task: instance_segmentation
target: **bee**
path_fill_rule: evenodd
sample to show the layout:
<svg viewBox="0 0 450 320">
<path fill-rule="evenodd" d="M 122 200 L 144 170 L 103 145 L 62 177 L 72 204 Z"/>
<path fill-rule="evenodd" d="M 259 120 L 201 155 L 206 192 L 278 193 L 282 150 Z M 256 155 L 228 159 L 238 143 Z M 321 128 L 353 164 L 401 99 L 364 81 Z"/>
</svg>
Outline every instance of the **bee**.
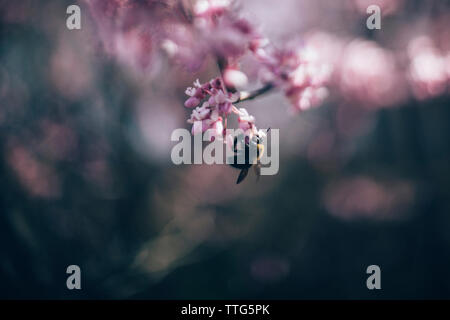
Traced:
<svg viewBox="0 0 450 320">
<path fill-rule="evenodd" d="M 260 176 L 261 166 L 259 162 L 264 153 L 264 146 L 262 143 L 262 138 L 259 134 L 255 134 L 248 142 L 241 137 L 240 141 L 243 142 L 244 147 L 242 150 L 238 150 L 238 137 L 234 137 L 233 152 L 234 150 L 233 162 L 229 165 L 235 168 L 241 170 L 237 179 L 236 184 L 240 183 L 247 177 L 249 169 L 253 167 L 258 180 Z M 256 155 L 253 151 L 253 157 L 254 158 L 250 159 L 250 150 L 251 146 L 256 148 Z M 246 153 L 242 158 L 242 152 Z M 243 157 L 245 160 L 241 161 Z M 270 128 L 266 131 L 269 132 Z"/>
</svg>

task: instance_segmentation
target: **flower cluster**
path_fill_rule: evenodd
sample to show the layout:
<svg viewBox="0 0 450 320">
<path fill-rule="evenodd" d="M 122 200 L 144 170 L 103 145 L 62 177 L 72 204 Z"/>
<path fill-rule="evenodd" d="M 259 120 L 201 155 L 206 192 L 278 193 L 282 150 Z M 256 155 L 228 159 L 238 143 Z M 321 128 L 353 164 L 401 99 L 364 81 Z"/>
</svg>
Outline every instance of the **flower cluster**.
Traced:
<svg viewBox="0 0 450 320">
<path fill-rule="evenodd" d="M 227 115 L 231 113 L 233 107 L 232 102 L 232 97 L 231 93 L 227 93 L 220 78 L 216 78 L 208 82 L 201 84 L 198 79 L 194 83 L 194 87 L 188 87 L 185 92 L 189 97 L 185 102 L 185 107 L 194 109 L 188 122 L 192 124 L 192 134 L 201 133 L 213 128 L 214 137 L 218 137 L 222 136 L 224 131 L 223 120 Z M 197 106 L 201 103 L 201 106 Z"/>
<path fill-rule="evenodd" d="M 321 62 L 316 51 L 312 48 L 304 45 L 290 44 L 283 48 L 279 49 L 272 46 L 266 42 L 255 50 L 255 55 L 260 62 L 266 67 L 269 72 L 266 76 L 266 81 L 269 81 L 284 89 L 285 94 L 296 111 L 303 111 L 320 105 L 328 95 L 328 91 L 326 85 L 330 78 L 331 74 L 331 68 L 326 64 Z"/>
<path fill-rule="evenodd" d="M 185 106 L 191 108 L 195 107 L 199 105 L 200 101 L 208 97 L 207 103 L 211 106 L 217 106 L 217 107 L 221 113 L 229 114 L 231 112 L 232 104 L 232 94 L 227 92 L 220 78 L 216 78 L 201 85 L 198 79 L 194 82 L 194 87 L 188 87 L 185 92 L 190 98 L 186 99 Z"/>
<path fill-rule="evenodd" d="M 199 80 L 194 81 L 194 87 L 188 87 L 185 92 L 189 97 L 185 102 L 185 107 L 190 108 L 194 108 L 190 117 L 187 122 L 192 124 L 192 135 L 203 133 L 212 128 L 212 133 L 211 140 L 217 138 L 223 139 L 223 137 L 226 133 L 226 124 L 229 115 L 234 113 L 238 116 L 239 129 L 241 129 L 245 137 L 252 138 L 255 134 L 262 135 L 255 125 L 255 118 L 248 114 L 247 110 L 243 108 L 237 108 L 233 103 L 238 100 L 238 96 L 227 91 L 223 81 L 219 78 L 215 78 L 208 82 L 201 84 Z M 226 136 L 225 143 L 230 143 L 229 137 Z"/>
<path fill-rule="evenodd" d="M 325 86 L 331 74 L 331 70 L 328 66 L 321 63 L 316 59 L 315 52 L 311 49 L 307 48 L 295 52 L 291 54 L 292 62 L 288 64 L 292 68 L 287 72 L 287 76 L 285 93 L 288 98 L 296 110 L 306 110 L 321 104 L 328 95 L 328 91 Z"/>
<path fill-rule="evenodd" d="M 374 42 L 360 39 L 355 39 L 346 45 L 343 51 L 339 64 L 336 77 L 339 81 L 339 91 L 349 100 L 354 101 L 366 108 L 377 108 L 384 107 L 396 104 L 404 98 L 405 91 L 398 64 L 393 53 L 388 50 L 383 48 Z M 367 65 L 370 60 L 370 67 Z"/>
<path fill-rule="evenodd" d="M 259 35 L 247 21 L 236 17 L 231 9 L 230 1 L 222 0 L 203 0 L 197 2 L 194 12 L 194 30 L 190 29 L 190 37 L 194 31 L 201 35 L 195 47 L 201 51 L 204 55 L 196 55 L 203 57 L 206 52 L 210 53 L 223 63 L 222 70 L 222 77 L 214 79 L 209 82 L 202 84 L 196 81 L 193 88 L 189 87 L 185 92 L 189 97 L 185 102 L 185 107 L 195 108 L 188 122 L 193 124 L 192 130 L 193 134 L 213 129 L 216 136 L 225 131 L 227 116 L 231 113 L 238 114 L 239 128 L 244 131 L 247 138 L 259 132 L 254 124 L 255 120 L 245 109 L 238 109 L 232 104 L 240 101 L 243 97 L 252 99 L 269 90 L 262 90 L 257 94 L 237 92 L 235 98 L 227 89 L 235 90 L 246 86 L 248 80 L 246 75 L 239 70 L 238 63 L 240 57 L 247 52 L 266 70 L 268 75 L 263 80 L 266 84 L 266 88 L 281 87 L 284 91 L 286 96 L 297 111 L 304 110 L 317 106 L 324 100 L 328 93 L 325 86 L 331 74 L 329 67 L 321 63 L 314 51 L 305 45 L 291 44 L 282 48 L 276 48 L 266 39 Z M 171 46 L 175 53 L 185 57 L 193 57 L 185 50 L 181 50 L 180 42 L 173 42 Z"/>
<path fill-rule="evenodd" d="M 156 48 L 160 47 L 172 59 L 189 71 L 197 71 L 210 56 L 219 63 L 222 73 L 221 81 L 225 87 L 220 89 L 209 83 L 186 92 L 190 97 L 186 102 L 186 107 L 210 108 L 216 106 L 220 117 L 231 112 L 230 97 L 226 90 L 233 91 L 244 88 L 248 82 L 248 78 L 239 68 L 240 59 L 246 54 L 256 60 L 262 69 L 268 70 L 271 76 L 262 81 L 269 80 L 272 87 L 279 87 L 283 89 L 287 97 L 296 110 L 306 110 L 321 103 L 328 92 L 324 87 L 328 76 L 327 69 L 323 68 L 310 49 L 302 44 L 296 44 L 277 49 L 258 32 L 256 27 L 239 15 L 233 0 L 198 0 L 190 2 L 119 0 L 92 0 L 88 2 L 93 16 L 98 23 L 99 32 L 103 37 L 105 48 L 121 60 L 130 61 L 133 66 L 147 67 L 156 54 Z M 199 105 L 206 95 L 209 95 L 208 105 Z M 206 112 L 202 109 L 198 116 Z M 217 119 L 210 120 L 217 124 Z"/>
<path fill-rule="evenodd" d="M 434 45 L 430 38 L 421 36 L 416 38 L 411 41 L 408 48 L 410 59 L 409 74 L 408 74 L 412 89 L 413 94 L 417 99 L 421 100 L 443 94 L 447 89 L 447 87 L 450 83 L 450 53 L 447 53 L 447 57 Z"/>
<path fill-rule="evenodd" d="M 244 108 L 240 108 L 238 113 L 238 117 L 239 129 L 242 130 L 245 137 L 250 137 L 250 138 L 255 135 L 261 136 L 260 137 L 265 135 L 265 133 L 260 130 L 259 131 L 255 125 L 255 119 L 253 116 L 249 115 L 246 109 Z"/>
<path fill-rule="evenodd" d="M 98 23 L 99 32 L 103 37 L 105 47 L 109 53 L 138 66 L 147 67 L 156 54 L 155 48 L 160 47 L 174 60 L 190 71 L 198 70 L 208 57 L 212 57 L 220 67 L 221 76 L 203 84 L 198 81 L 185 91 L 189 97 L 185 102 L 185 107 L 194 109 L 188 121 L 193 125 L 192 133 L 204 132 L 212 128 L 216 136 L 223 137 L 228 117 L 231 113 L 237 114 L 240 127 L 249 137 L 257 132 L 253 118 L 243 109 L 237 109 L 233 104 L 247 99 L 251 99 L 276 87 L 281 88 L 296 110 L 305 110 L 320 104 L 327 94 L 325 84 L 329 74 L 310 49 L 302 44 L 289 45 L 282 48 L 276 48 L 267 39 L 263 37 L 249 21 L 239 16 L 233 0 L 198 0 L 190 2 L 119 0 L 90 0 L 89 4 L 93 16 Z M 263 80 L 267 89 L 261 90 L 256 94 L 238 92 L 247 86 L 248 78 L 240 69 L 239 65 L 244 54 L 256 61 L 260 69 L 266 70 L 270 76 Z"/>
<path fill-rule="evenodd" d="M 97 31 L 102 43 L 104 51 L 109 55 L 113 56 L 119 61 L 135 70 L 140 70 L 149 68 L 153 61 L 156 46 L 161 34 L 160 27 L 161 17 L 166 16 L 170 9 L 163 1 L 147 0 L 148 1 L 125 0 L 85 0 L 86 4 L 89 8 L 92 17 L 96 23 Z"/>
<path fill-rule="evenodd" d="M 251 24 L 246 20 L 238 16 L 232 6 L 232 1 L 228 0 L 200 0 L 195 3 L 193 10 L 190 13 L 190 20 L 188 24 L 181 21 L 167 26 L 165 31 L 166 37 L 163 43 L 163 47 L 169 55 L 184 66 L 189 70 L 194 71 L 201 67 L 207 56 L 212 56 L 224 59 L 228 61 L 235 60 L 244 55 L 251 46 L 253 42 L 259 38 L 259 35 Z"/>
</svg>

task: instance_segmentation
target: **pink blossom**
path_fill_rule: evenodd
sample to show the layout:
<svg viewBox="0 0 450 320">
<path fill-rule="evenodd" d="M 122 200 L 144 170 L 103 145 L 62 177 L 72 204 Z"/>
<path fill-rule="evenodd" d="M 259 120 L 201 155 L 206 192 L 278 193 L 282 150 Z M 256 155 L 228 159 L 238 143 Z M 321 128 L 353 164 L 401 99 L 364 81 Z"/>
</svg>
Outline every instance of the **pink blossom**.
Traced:
<svg viewBox="0 0 450 320">
<path fill-rule="evenodd" d="M 231 6 L 231 1 L 229 0 L 200 0 L 198 1 L 197 1 L 194 7 L 194 11 L 195 15 L 200 16 L 210 16 L 219 15 L 229 10 L 230 4 Z"/>
<path fill-rule="evenodd" d="M 162 41 L 161 46 L 166 52 L 171 59 L 191 72 L 197 71 L 203 64 L 208 54 L 208 49 L 204 42 L 199 39 L 199 35 L 194 27 L 181 22 L 177 22 L 169 25 L 165 26 L 165 39 Z"/>
<path fill-rule="evenodd" d="M 217 122 L 222 122 L 222 118 L 219 115 L 217 109 L 210 108 L 208 102 L 204 102 L 202 106 L 194 109 L 189 120 L 186 122 L 193 124 L 192 131 L 193 135 L 204 132 L 209 129 L 217 129 L 218 127 Z"/>
<path fill-rule="evenodd" d="M 197 44 L 202 45 L 213 55 L 227 59 L 236 58 L 244 54 L 250 48 L 251 42 L 259 37 L 253 26 L 246 20 L 239 17 L 231 5 L 233 1 L 227 0 L 201 0 L 196 3 L 194 10 L 194 19 L 193 24 L 199 40 Z"/>
<path fill-rule="evenodd" d="M 209 46 L 212 54 L 229 59 L 241 56 L 249 49 L 250 43 L 253 39 L 257 37 L 257 34 L 253 32 L 249 24 L 247 24 L 248 28 L 243 28 L 242 26 L 247 23 L 242 20 L 236 20 L 232 15 L 225 15 L 215 20 L 201 23 L 199 24 L 202 26 L 204 39 Z"/>
<path fill-rule="evenodd" d="M 210 126 L 209 129 L 212 129 L 212 132 L 210 132 L 210 136 L 208 137 L 211 141 L 217 138 L 221 138 L 223 134 L 224 128 L 223 124 L 222 119 L 220 116 L 217 121 L 213 122 Z"/>
<path fill-rule="evenodd" d="M 405 95 L 405 82 L 400 71 L 396 60 L 394 54 L 390 51 L 381 47 L 376 42 L 361 40 L 354 40 L 346 46 L 343 53 L 342 60 L 338 67 L 338 74 L 339 88 L 341 92 L 347 99 L 351 99 L 367 107 L 386 107 L 391 106 L 403 100 Z"/>
<path fill-rule="evenodd" d="M 231 113 L 232 107 L 232 97 L 231 93 L 226 93 L 221 89 L 216 89 L 214 87 L 211 91 L 211 95 L 208 101 L 209 101 L 210 105 L 218 107 L 219 113 L 224 114 L 226 115 Z"/>
<path fill-rule="evenodd" d="M 186 100 L 184 105 L 189 108 L 193 108 L 197 106 L 200 102 L 200 100 L 198 98 L 194 97 L 190 97 L 190 98 Z"/>
<path fill-rule="evenodd" d="M 246 75 L 241 71 L 236 68 L 229 67 L 224 70 L 223 75 L 224 81 L 227 87 L 230 88 L 242 88 L 246 86 L 248 82 L 248 79 Z"/>
<path fill-rule="evenodd" d="M 422 99 L 436 96 L 445 92 L 447 86 L 448 76 L 446 70 L 446 63 L 445 58 L 433 44 L 430 38 L 424 37 L 420 37 L 413 40 L 409 45 L 409 54 L 411 59 L 409 69 L 409 75 L 414 95 L 419 99 Z"/>
<path fill-rule="evenodd" d="M 320 87 L 309 86 L 305 87 L 291 87 L 286 93 L 286 95 L 290 101 L 296 111 L 302 111 L 307 110 L 313 107 L 319 106 L 325 99 L 328 95 L 328 90 L 324 87 L 320 86 Z"/>
<path fill-rule="evenodd" d="M 194 109 L 188 122 L 189 123 L 193 124 L 192 133 L 194 134 L 204 132 L 209 129 L 214 129 L 214 136 L 222 136 L 224 130 L 223 119 L 227 119 L 227 116 L 233 112 L 237 112 L 232 102 L 237 99 L 232 93 L 227 92 L 221 79 L 219 78 L 215 78 L 210 81 L 202 84 L 198 79 L 194 82 L 194 87 L 188 87 L 185 92 L 189 97 L 185 103 L 185 107 L 194 108 L 202 101 L 204 101 L 201 107 L 198 107 Z"/>
<path fill-rule="evenodd" d="M 225 126 L 228 115 L 235 112 L 238 116 L 239 128 L 242 130 L 246 137 L 250 138 L 256 134 L 258 134 L 258 130 L 255 125 L 255 118 L 248 113 L 244 108 L 238 109 L 233 105 L 233 101 L 237 101 L 237 97 L 226 90 L 222 81 L 220 78 L 215 78 L 210 81 L 202 84 L 198 79 L 194 83 L 194 87 L 187 88 L 185 92 L 189 97 L 185 103 L 185 107 L 194 107 L 199 104 L 202 99 L 204 101 L 201 107 L 197 107 L 193 110 L 189 120 L 187 122 L 193 125 L 192 130 L 193 134 L 203 133 L 209 129 L 213 129 L 213 134 L 211 138 L 222 137 L 226 129 L 223 122 L 225 119 Z M 225 143 L 229 142 L 227 136 Z"/>
<path fill-rule="evenodd" d="M 187 96 L 191 96 L 185 102 L 185 106 L 189 108 L 193 108 L 197 106 L 200 102 L 202 100 L 206 97 L 209 91 L 212 87 L 210 83 L 207 83 L 203 85 L 201 85 L 198 79 L 194 82 L 194 87 L 188 87 L 185 92 Z"/>
<path fill-rule="evenodd" d="M 329 93 L 325 86 L 329 81 L 331 74 L 331 66 L 320 60 L 315 48 L 296 43 L 290 43 L 286 47 L 279 49 L 269 46 L 265 48 L 260 48 L 256 50 L 256 56 L 267 68 L 272 73 L 272 78 L 267 78 L 273 83 L 284 88 L 285 94 L 296 111 L 305 110 L 320 105 Z"/>
<path fill-rule="evenodd" d="M 241 108 L 239 109 L 238 118 L 239 128 L 243 131 L 245 136 L 250 138 L 254 135 L 257 134 L 257 129 L 255 125 L 255 119 L 253 116 L 249 115 L 247 110 L 245 108 Z"/>
<path fill-rule="evenodd" d="M 163 48 L 171 58 L 181 64 L 190 71 L 194 71 L 200 68 L 208 55 L 225 59 L 237 59 L 248 51 L 252 42 L 259 37 L 253 26 L 246 20 L 239 16 L 229 0 L 204 0 L 196 1 L 194 7 L 177 1 L 162 1 L 150 0 L 146 1 L 130 0 L 86 0 L 106 52 L 119 58 L 122 62 L 146 68 L 149 64 L 158 47 Z"/>
<path fill-rule="evenodd" d="M 231 7 L 231 1 L 223 0 L 201 0 L 196 2 L 193 11 L 190 12 L 192 21 L 178 21 L 168 24 L 163 24 L 164 30 L 164 38 L 162 42 L 162 46 L 171 57 L 185 67 L 190 71 L 195 71 L 200 68 L 208 56 L 223 58 L 226 61 L 237 59 L 246 53 L 251 46 L 252 41 L 259 37 L 253 26 L 246 20 L 239 17 L 236 11 Z"/>
<path fill-rule="evenodd" d="M 154 49 L 157 38 L 160 20 L 167 10 L 165 4 L 161 1 L 107 0 L 91 0 L 86 2 L 90 10 L 91 15 L 96 23 L 98 33 L 101 39 L 104 48 L 107 54 L 115 57 L 120 61 L 133 67 L 141 69 L 149 67 L 154 53 Z"/>
</svg>

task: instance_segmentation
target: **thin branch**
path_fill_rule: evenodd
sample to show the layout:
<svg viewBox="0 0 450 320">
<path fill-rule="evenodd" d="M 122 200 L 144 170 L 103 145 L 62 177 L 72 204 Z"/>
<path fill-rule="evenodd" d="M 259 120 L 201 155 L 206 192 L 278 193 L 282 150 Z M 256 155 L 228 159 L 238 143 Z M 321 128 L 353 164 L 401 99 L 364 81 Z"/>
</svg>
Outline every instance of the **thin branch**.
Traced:
<svg viewBox="0 0 450 320">
<path fill-rule="evenodd" d="M 241 91 L 238 100 L 235 102 L 233 103 L 237 103 L 245 101 L 254 99 L 268 92 L 275 87 L 274 86 L 272 83 L 269 83 L 264 86 L 256 90 L 252 91 Z"/>
<path fill-rule="evenodd" d="M 256 90 L 252 91 L 241 91 L 238 98 L 234 103 L 237 104 L 237 103 L 245 101 L 254 99 L 268 92 L 274 88 L 275 87 L 273 83 L 269 83 Z M 217 57 L 217 65 L 221 76 L 223 88 L 226 94 L 228 90 L 232 92 L 232 93 L 236 92 L 236 88 L 227 88 L 225 84 L 223 75 L 223 71 L 226 67 L 226 63 L 227 64 L 225 59 L 220 57 Z"/>
<path fill-rule="evenodd" d="M 221 82 L 222 84 L 222 88 L 225 94 L 226 93 L 227 93 L 229 88 L 226 87 L 224 79 L 223 72 L 226 67 L 226 61 L 225 59 L 221 57 L 217 57 L 217 65 L 219 70 Z"/>
</svg>

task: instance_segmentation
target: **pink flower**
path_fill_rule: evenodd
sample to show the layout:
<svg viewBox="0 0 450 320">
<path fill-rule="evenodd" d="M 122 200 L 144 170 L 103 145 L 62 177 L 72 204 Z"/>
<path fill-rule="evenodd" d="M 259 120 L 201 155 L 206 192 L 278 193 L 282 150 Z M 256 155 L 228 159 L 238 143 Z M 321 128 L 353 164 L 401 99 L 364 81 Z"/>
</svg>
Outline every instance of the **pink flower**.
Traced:
<svg viewBox="0 0 450 320">
<path fill-rule="evenodd" d="M 209 53 L 206 44 L 200 39 L 195 27 L 181 22 L 176 22 L 171 24 L 166 25 L 164 31 L 164 39 L 161 43 L 161 47 L 165 50 L 169 57 L 175 62 L 185 68 L 190 72 L 198 71 L 203 64 L 206 58 Z"/>
<path fill-rule="evenodd" d="M 116 58 L 123 63 L 137 69 L 144 69 L 150 66 L 154 52 L 155 44 L 158 40 L 158 29 L 160 29 L 161 18 L 167 10 L 165 4 L 160 1 L 102 0 L 85 0 L 96 25 L 97 30 L 106 53 Z"/>
<path fill-rule="evenodd" d="M 202 106 L 200 107 L 195 108 L 192 112 L 190 119 L 187 121 L 190 123 L 192 123 L 196 121 L 202 121 L 210 118 L 212 111 L 212 110 L 207 102 L 204 102 Z"/>
<path fill-rule="evenodd" d="M 320 87 L 308 86 L 304 88 L 300 87 L 294 87 L 289 90 L 286 94 L 291 103 L 294 107 L 294 110 L 298 111 L 302 111 L 307 110 L 311 108 L 319 106 L 325 99 L 328 95 L 328 90 L 324 87 Z"/>
<path fill-rule="evenodd" d="M 194 109 L 188 122 L 189 123 L 193 124 L 192 131 L 193 134 L 202 133 L 209 129 L 214 129 L 214 138 L 218 136 L 222 137 L 223 132 L 225 128 L 222 121 L 227 119 L 228 115 L 237 110 L 233 105 L 233 102 L 236 98 L 231 93 L 227 92 L 221 79 L 219 78 L 215 78 L 210 81 L 202 84 L 198 79 L 194 82 L 194 87 L 188 87 L 185 92 L 189 97 L 185 102 L 185 107 L 193 108 L 199 105 L 201 101 L 204 101 L 201 107 L 198 107 Z"/>
<path fill-rule="evenodd" d="M 194 5 L 186 1 L 152 0 L 139 1 L 135 0 L 85 0 L 89 8 L 105 50 L 109 54 L 118 58 L 121 62 L 141 69 L 149 67 L 152 61 L 158 61 L 155 56 L 158 52 L 158 48 L 164 49 L 168 56 L 190 71 L 196 71 L 202 66 L 208 56 L 215 58 L 219 57 L 228 62 L 239 58 L 251 50 L 255 50 L 255 44 L 261 38 L 251 23 L 238 15 L 237 7 L 232 7 L 232 0 L 203 0 L 193 1 Z M 235 73 L 234 77 L 239 83 L 243 83 L 243 77 Z M 191 105 L 195 104 L 191 99 Z"/>
<path fill-rule="evenodd" d="M 390 50 L 380 47 L 376 42 L 357 39 L 349 43 L 344 50 L 341 61 L 338 67 L 338 73 L 339 89 L 346 99 L 350 99 L 355 101 L 362 105 L 370 108 L 387 107 L 394 105 L 403 99 L 405 94 L 405 82 L 394 55 Z"/>
<path fill-rule="evenodd" d="M 232 109 L 232 94 L 230 93 L 225 93 L 221 88 L 220 90 L 213 88 L 211 91 L 211 95 L 208 101 L 210 105 L 218 107 L 219 113 L 226 115 L 231 113 Z"/>
<path fill-rule="evenodd" d="M 302 111 L 320 105 L 328 95 L 328 91 L 325 86 L 326 83 L 329 78 L 331 69 L 327 66 L 317 62 L 314 52 L 306 51 L 308 50 L 298 52 L 296 57 L 298 60 L 295 68 L 287 74 L 286 95 L 293 105 L 295 110 Z"/>
<path fill-rule="evenodd" d="M 201 85 L 198 79 L 194 82 L 194 87 L 188 87 L 185 92 L 187 96 L 191 96 L 185 102 L 185 107 L 192 108 L 197 107 L 200 102 L 200 101 L 204 99 L 211 88 L 211 85 L 208 83 Z"/>
<path fill-rule="evenodd" d="M 242 108 L 238 110 L 233 104 L 235 98 L 231 93 L 224 91 L 223 84 L 219 77 L 208 82 L 201 84 L 197 79 L 194 83 L 194 87 L 188 87 L 185 92 L 189 97 L 185 103 L 186 107 L 194 107 L 200 103 L 200 100 L 204 100 L 203 104 L 199 107 L 195 108 L 187 122 L 192 124 L 192 134 L 203 133 L 209 129 L 213 129 L 211 139 L 218 137 L 222 137 L 225 129 L 223 121 L 227 116 L 233 112 L 238 115 L 239 128 L 243 131 L 246 136 L 250 138 L 259 132 L 254 124 L 255 120 L 254 116 L 249 115 L 246 109 Z"/>
<path fill-rule="evenodd" d="M 225 12 L 229 9 L 231 2 L 230 0 L 200 0 L 198 1 L 197 1 L 194 7 L 194 14 L 197 16 L 210 16 L 219 15 Z"/>
<path fill-rule="evenodd" d="M 186 2 L 162 0 L 86 0 L 106 52 L 135 67 L 145 68 L 149 66 L 153 55 L 157 53 L 156 48 L 163 47 L 170 57 L 191 71 L 199 70 L 208 55 L 225 58 L 225 60 L 237 58 L 246 53 L 252 41 L 258 36 L 253 27 L 249 22 L 239 17 L 236 11 L 231 6 L 231 0 L 204 0 L 196 1 L 193 7 Z"/>
<path fill-rule="evenodd" d="M 163 41 L 163 47 L 168 53 L 173 58 L 192 71 L 196 71 L 201 67 L 207 56 L 220 57 L 227 61 L 241 57 L 249 50 L 253 41 L 259 37 L 253 27 L 247 20 L 240 18 L 230 5 L 232 1 L 226 0 L 201 0 L 196 2 L 192 15 L 192 20 L 188 23 L 181 21 L 169 25 L 165 25 L 165 38 Z"/>
<path fill-rule="evenodd" d="M 285 94 L 296 111 L 305 110 L 320 105 L 327 96 L 329 91 L 325 87 L 331 76 L 331 67 L 320 59 L 316 51 L 311 47 L 294 43 L 290 43 L 280 50 L 270 45 L 264 45 L 255 50 L 255 55 L 260 62 L 267 68 L 271 75 L 267 75 L 265 80 L 284 88 Z"/>
<path fill-rule="evenodd" d="M 213 129 L 219 135 L 221 135 L 223 130 L 222 119 L 219 115 L 218 110 L 209 106 L 208 102 L 204 102 L 202 106 L 194 109 L 189 120 L 186 122 L 193 124 L 192 131 L 193 135 L 204 132 L 209 129 Z"/>
<path fill-rule="evenodd" d="M 215 121 L 211 124 L 207 130 L 212 128 L 212 132 L 210 132 L 209 140 L 212 141 L 217 138 L 221 138 L 223 134 L 224 130 L 223 122 L 221 117 L 219 117 L 217 121 Z"/>
<path fill-rule="evenodd" d="M 246 75 L 241 71 L 235 68 L 234 68 L 229 67 L 224 70 L 223 74 L 224 80 L 225 83 L 228 88 L 242 88 L 246 86 L 248 82 L 248 79 Z"/>
<path fill-rule="evenodd" d="M 410 60 L 409 73 L 409 77 L 415 97 L 422 99 L 437 96 L 445 92 L 447 85 L 448 78 L 446 70 L 446 63 L 444 55 L 440 53 L 438 49 L 433 45 L 431 40 L 427 37 L 419 37 L 410 42 L 409 49 Z"/>
<path fill-rule="evenodd" d="M 232 103 L 234 98 L 232 94 L 224 91 L 223 83 L 219 78 L 216 78 L 201 85 L 198 79 L 194 84 L 194 87 L 188 87 L 185 92 L 189 97 L 185 102 L 185 106 L 189 108 L 193 108 L 199 105 L 202 100 L 207 100 L 208 106 L 212 109 L 216 110 L 219 114 L 225 116 L 231 113 L 233 108 L 233 104 Z"/>
<path fill-rule="evenodd" d="M 250 138 L 255 134 L 258 132 L 258 131 L 254 123 L 255 123 L 255 119 L 253 116 L 249 115 L 246 109 L 245 108 L 241 108 L 239 109 L 238 118 L 239 128 L 243 131 L 245 136 Z"/>
<path fill-rule="evenodd" d="M 198 98 L 194 97 L 190 97 L 190 98 L 186 100 L 184 105 L 189 108 L 193 108 L 197 106 L 200 102 L 200 100 Z"/>
</svg>

